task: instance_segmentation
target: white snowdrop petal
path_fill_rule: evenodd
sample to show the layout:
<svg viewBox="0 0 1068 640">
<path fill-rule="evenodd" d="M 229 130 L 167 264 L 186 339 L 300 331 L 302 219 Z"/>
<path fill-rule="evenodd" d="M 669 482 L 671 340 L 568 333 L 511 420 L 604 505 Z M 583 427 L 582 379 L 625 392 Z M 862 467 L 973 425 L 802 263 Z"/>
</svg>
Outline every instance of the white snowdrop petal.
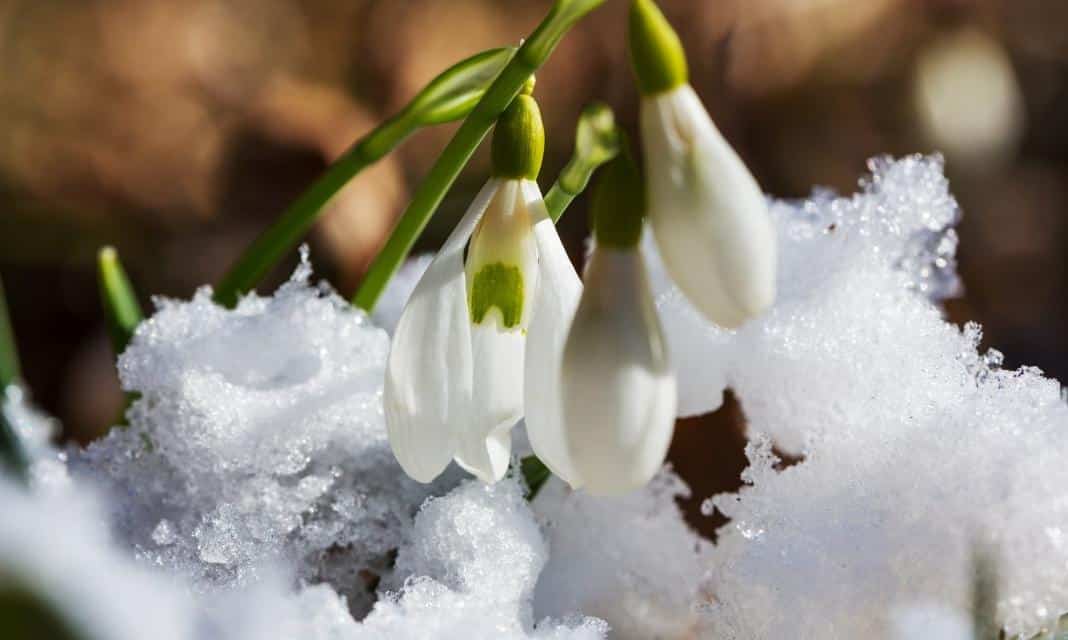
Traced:
<svg viewBox="0 0 1068 640">
<path fill-rule="evenodd" d="M 587 268 L 586 287 L 564 349 L 561 383 L 568 453 L 589 492 L 601 495 L 623 494 L 646 484 L 662 466 L 673 431 L 676 400 L 675 380 L 671 371 L 643 265 L 637 251 L 618 251 L 601 247 L 594 250 Z"/>
<path fill-rule="evenodd" d="M 456 462 L 486 482 L 494 482 L 503 477 L 510 460 L 510 430 L 522 416 L 525 333 L 538 284 L 537 249 L 531 227 L 532 215 L 519 180 L 505 180 L 491 201 L 468 249 L 466 270 L 470 298 L 471 346 L 473 358 L 473 382 L 470 415 L 461 427 Z M 479 277 L 487 277 L 479 285 Z"/>
<path fill-rule="evenodd" d="M 765 197 L 748 169 L 716 128 L 691 87 L 685 85 L 671 92 L 642 99 L 641 132 L 646 156 L 650 222 L 665 265 L 675 283 L 708 319 L 726 328 L 735 328 L 767 309 L 775 298 L 776 240 Z"/>
<path fill-rule="evenodd" d="M 523 362 L 524 340 L 521 331 L 501 331 L 495 321 L 471 327 L 473 366 L 473 384 L 471 414 L 461 429 L 456 463 L 485 482 L 495 482 L 503 476 L 510 460 L 510 430 L 522 416 L 523 404 Z"/>
<path fill-rule="evenodd" d="M 387 365 L 384 393 L 384 407 L 390 443 L 397 460 L 410 476 L 422 482 L 429 482 L 445 469 L 458 447 L 457 436 L 470 414 L 473 364 L 463 256 L 464 247 L 498 188 L 500 182 L 492 180 L 486 184 L 431 264 L 415 289 L 397 325 Z"/>
<path fill-rule="evenodd" d="M 527 433 L 533 451 L 552 472 L 576 488 L 581 485 L 581 480 L 568 457 L 564 433 L 559 380 L 560 362 L 568 331 L 582 292 L 582 284 L 563 246 L 553 223 L 544 212 L 535 223 L 534 230 L 539 256 L 539 286 L 535 297 L 534 314 L 528 332 L 525 359 L 525 406 Z M 532 196 L 537 184 L 525 183 L 524 189 Z"/>
<path fill-rule="evenodd" d="M 676 376 L 678 403 L 678 417 L 696 416 L 717 410 L 722 406 L 728 382 L 727 375 L 731 365 L 731 342 L 734 332 L 727 331 L 709 321 L 672 282 L 664 267 L 651 232 L 647 227 L 641 242 L 641 253 L 646 266 L 668 349 L 670 361 Z"/>
</svg>

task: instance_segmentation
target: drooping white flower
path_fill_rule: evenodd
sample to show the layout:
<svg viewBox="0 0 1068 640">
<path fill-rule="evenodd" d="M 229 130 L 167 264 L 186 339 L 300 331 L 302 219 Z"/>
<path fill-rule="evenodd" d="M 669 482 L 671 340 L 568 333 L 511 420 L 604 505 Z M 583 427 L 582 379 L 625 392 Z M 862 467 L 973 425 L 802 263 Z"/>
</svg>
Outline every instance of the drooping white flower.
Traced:
<svg viewBox="0 0 1068 640">
<path fill-rule="evenodd" d="M 663 465 L 673 431 L 676 408 L 676 385 L 638 242 L 642 232 L 645 199 L 640 175 L 625 152 L 607 167 L 594 195 L 593 212 L 596 243 L 587 263 L 582 297 L 569 331 L 561 365 L 560 393 L 567 459 L 579 484 L 593 494 L 624 494 L 647 483 Z"/>
<path fill-rule="evenodd" d="M 687 80 L 688 74 L 682 45 L 653 0 L 635 0 L 631 8 L 630 49 L 641 91 L 641 134 L 646 163 L 650 223 L 666 269 L 681 290 L 708 319 L 726 328 L 735 328 L 767 309 L 774 301 L 777 252 L 775 231 L 769 216 L 767 201 L 752 174 L 718 130 Z"/>
<path fill-rule="evenodd" d="M 644 486 L 662 467 L 673 432 L 676 406 L 676 387 L 644 267 L 639 251 L 599 247 L 593 250 L 586 268 L 584 294 L 571 327 L 563 357 L 561 386 L 569 456 L 584 488 L 594 494 L 621 494 Z"/>
<path fill-rule="evenodd" d="M 494 141 L 495 177 L 487 183 L 443 246 L 416 287 L 397 325 L 386 370 L 384 404 L 390 443 L 400 464 L 414 479 L 429 483 L 453 460 L 486 482 L 495 482 L 506 472 L 511 456 L 510 429 L 524 414 L 524 408 L 538 405 L 523 398 L 540 398 L 555 386 L 555 374 L 567 324 L 582 287 L 546 211 L 536 177 L 541 160 L 541 124 L 536 104 L 529 95 L 520 95 L 498 123 Z M 532 441 L 539 429 L 559 433 L 559 411 L 532 411 L 527 420 Z"/>
</svg>

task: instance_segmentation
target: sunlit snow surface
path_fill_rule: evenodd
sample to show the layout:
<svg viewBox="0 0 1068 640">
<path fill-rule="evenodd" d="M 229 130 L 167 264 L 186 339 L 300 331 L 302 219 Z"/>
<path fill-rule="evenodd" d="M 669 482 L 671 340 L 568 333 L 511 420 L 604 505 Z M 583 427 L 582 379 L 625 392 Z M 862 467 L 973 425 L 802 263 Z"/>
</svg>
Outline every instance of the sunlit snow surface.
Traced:
<svg viewBox="0 0 1068 640">
<path fill-rule="evenodd" d="M 723 384 L 732 387 L 740 398 L 753 437 L 742 495 L 719 496 L 713 503 L 732 520 L 721 533 L 706 587 L 715 597 L 707 612 L 714 631 L 724 638 L 890 638 L 891 612 L 927 602 L 965 611 L 970 593 L 969 569 L 977 545 L 994 548 L 1002 578 L 1001 618 L 1012 632 L 1031 630 L 1068 607 L 1068 412 L 1058 383 L 1031 369 L 1010 372 L 998 369 L 999 353 L 978 354 L 979 327 L 946 324 L 934 302 L 954 292 L 958 286 L 953 267 L 957 206 L 947 189 L 940 159 L 914 157 L 899 161 L 875 160 L 859 194 L 847 199 L 823 194 L 798 205 L 776 203 L 773 211 L 780 237 L 779 299 L 767 316 L 730 335 L 701 325 L 674 289 L 661 284 L 659 302 L 673 352 L 679 356 L 683 409 L 696 413 L 717 406 Z M 776 473 L 767 437 L 806 458 L 804 463 Z"/>
<path fill-rule="evenodd" d="M 233 312 L 214 306 L 206 289 L 189 301 L 161 300 L 118 364 L 125 389 L 141 394 L 128 413 L 129 424 L 84 450 L 68 450 L 71 483 L 50 481 L 64 476 L 63 456 L 38 449 L 30 498 L 0 483 L 0 589 L 10 583 L 46 595 L 93 639 L 112 640 L 144 634 L 186 640 L 424 638 L 768 638 L 952 639 L 966 638 L 973 552 L 980 547 L 997 555 L 1003 583 L 999 612 L 1011 631 L 1033 630 L 1068 607 L 1068 412 L 1058 384 L 1033 371 L 1002 372 L 998 353 L 978 354 L 978 327 L 958 328 L 943 321 L 937 302 L 958 290 L 954 261 L 958 212 L 937 159 L 876 160 L 858 195 L 846 199 L 819 192 L 809 201 L 773 205 L 780 238 L 779 302 L 766 316 L 731 334 L 706 325 L 652 265 L 657 297 L 679 374 L 682 413 L 714 410 L 729 385 L 741 399 L 752 434 L 745 491 L 709 502 L 732 518 L 716 547 L 697 538 L 682 520 L 673 498 L 689 491 L 669 470 L 631 497 L 599 500 L 552 480 L 531 504 L 514 477 L 490 488 L 453 469 L 431 487 L 406 478 L 389 451 L 381 410 L 381 384 L 390 327 L 427 259 L 409 264 L 372 321 L 325 288 L 311 286 L 306 262 L 272 298 L 249 297 Z M 801 464 L 775 472 L 771 443 L 806 456 Z"/>
</svg>

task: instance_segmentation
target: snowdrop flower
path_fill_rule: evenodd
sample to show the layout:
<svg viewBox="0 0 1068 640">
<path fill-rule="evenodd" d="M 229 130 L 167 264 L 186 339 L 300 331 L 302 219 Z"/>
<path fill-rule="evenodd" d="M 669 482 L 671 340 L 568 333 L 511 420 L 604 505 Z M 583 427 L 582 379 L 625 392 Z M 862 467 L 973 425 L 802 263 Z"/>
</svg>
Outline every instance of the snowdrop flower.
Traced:
<svg viewBox="0 0 1068 640">
<path fill-rule="evenodd" d="M 596 243 L 586 265 L 583 293 L 566 341 L 561 368 L 561 392 L 565 446 L 573 478 L 564 478 L 596 495 L 618 495 L 645 485 L 662 467 L 673 432 L 676 404 L 676 386 L 639 247 L 645 208 L 645 194 L 640 174 L 625 151 L 607 167 L 594 195 L 592 215 Z"/>
<path fill-rule="evenodd" d="M 708 319 L 726 328 L 735 328 L 767 309 L 775 297 L 776 240 L 764 195 L 748 169 L 716 128 L 689 83 L 687 65 L 681 42 L 653 0 L 633 0 L 629 27 L 630 53 L 641 93 L 641 133 L 646 162 L 650 223 L 666 269 L 679 288 Z"/>
<path fill-rule="evenodd" d="M 499 119 L 492 144 L 494 177 L 487 182 L 420 280 L 397 323 L 387 367 L 383 401 L 389 438 L 395 456 L 409 476 L 424 483 L 433 480 L 452 460 L 487 483 L 502 478 L 511 459 L 510 429 L 524 414 L 524 398 L 556 397 L 556 368 L 568 324 L 582 287 L 547 213 L 536 180 L 541 164 L 544 145 L 543 124 L 529 85 Z M 559 412 L 534 407 L 528 402 L 528 429 L 532 432 L 548 421 L 559 420 Z"/>
</svg>

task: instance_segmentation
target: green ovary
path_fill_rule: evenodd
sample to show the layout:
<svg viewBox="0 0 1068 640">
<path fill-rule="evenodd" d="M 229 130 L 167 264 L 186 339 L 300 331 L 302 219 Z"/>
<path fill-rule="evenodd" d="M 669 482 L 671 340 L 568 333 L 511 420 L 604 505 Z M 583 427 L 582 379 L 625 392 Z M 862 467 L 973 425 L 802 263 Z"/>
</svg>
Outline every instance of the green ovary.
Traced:
<svg viewBox="0 0 1068 640">
<path fill-rule="evenodd" d="M 475 324 L 480 324 L 491 309 L 496 308 L 501 311 L 502 327 L 511 329 L 518 326 L 522 317 L 524 301 L 524 287 L 523 276 L 518 266 L 498 262 L 483 266 L 473 278 L 469 301 L 469 307 L 472 320 Z"/>
</svg>

